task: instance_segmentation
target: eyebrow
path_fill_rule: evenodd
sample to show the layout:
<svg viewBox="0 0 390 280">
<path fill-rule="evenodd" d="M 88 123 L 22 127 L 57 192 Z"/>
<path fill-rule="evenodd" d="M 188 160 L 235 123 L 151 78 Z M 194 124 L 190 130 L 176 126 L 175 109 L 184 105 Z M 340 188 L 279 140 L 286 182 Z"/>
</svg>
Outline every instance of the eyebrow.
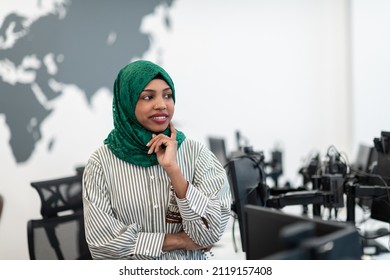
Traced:
<svg viewBox="0 0 390 280">
<path fill-rule="evenodd" d="M 153 89 L 152 89 L 145 88 L 142 92 L 151 92 L 152 93 L 157 91 Z M 168 87 L 164 89 L 163 90 L 163 91 L 172 90 L 170 89 L 172 88 Z"/>
</svg>

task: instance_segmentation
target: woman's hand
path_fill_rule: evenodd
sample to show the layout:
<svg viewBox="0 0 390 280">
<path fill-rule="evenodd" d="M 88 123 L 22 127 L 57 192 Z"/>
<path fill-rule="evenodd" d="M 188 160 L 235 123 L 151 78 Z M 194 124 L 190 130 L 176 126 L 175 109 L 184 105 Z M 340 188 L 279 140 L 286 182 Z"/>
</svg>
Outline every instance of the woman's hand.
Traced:
<svg viewBox="0 0 390 280">
<path fill-rule="evenodd" d="M 172 122 L 170 122 L 170 127 L 171 133 L 170 137 L 163 134 L 157 134 L 159 135 L 153 134 L 151 139 L 147 145 L 149 148 L 148 154 L 156 153 L 157 159 L 160 165 L 165 169 L 176 166 L 177 162 L 176 158 L 177 148 L 176 131 Z"/>
<path fill-rule="evenodd" d="M 188 250 L 202 250 L 205 252 L 211 251 L 210 250 L 212 246 L 205 247 L 197 245 L 184 231 L 174 234 L 166 234 L 165 237 L 163 245 L 163 251 L 169 251 L 181 249 Z"/>
<path fill-rule="evenodd" d="M 149 148 L 148 154 L 156 153 L 157 159 L 160 165 L 163 167 L 171 181 L 171 184 L 175 191 L 177 197 L 184 198 L 186 194 L 188 186 L 188 182 L 184 177 L 181 171 L 177 162 L 177 148 L 178 144 L 176 138 L 176 131 L 172 122 L 170 122 L 171 135 L 169 137 L 163 134 L 159 134 L 157 135 L 153 134 L 152 138 L 147 145 Z"/>
</svg>

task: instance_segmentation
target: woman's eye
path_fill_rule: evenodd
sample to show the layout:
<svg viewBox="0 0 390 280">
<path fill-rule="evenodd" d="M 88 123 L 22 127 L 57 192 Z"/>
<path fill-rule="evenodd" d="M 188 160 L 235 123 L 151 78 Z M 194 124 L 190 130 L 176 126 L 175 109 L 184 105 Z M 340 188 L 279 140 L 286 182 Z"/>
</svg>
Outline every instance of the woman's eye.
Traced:
<svg viewBox="0 0 390 280">
<path fill-rule="evenodd" d="M 171 93 L 167 94 L 164 96 L 166 99 L 169 99 L 173 97 L 173 94 Z"/>
<path fill-rule="evenodd" d="M 151 100 L 152 98 L 152 96 L 148 95 L 144 96 L 141 98 L 144 100 Z"/>
</svg>

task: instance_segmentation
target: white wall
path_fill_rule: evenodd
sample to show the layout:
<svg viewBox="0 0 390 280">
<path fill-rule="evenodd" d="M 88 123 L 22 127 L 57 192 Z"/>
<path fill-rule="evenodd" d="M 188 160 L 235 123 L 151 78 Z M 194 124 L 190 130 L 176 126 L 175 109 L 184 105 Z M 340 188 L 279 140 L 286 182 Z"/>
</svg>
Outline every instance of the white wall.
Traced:
<svg viewBox="0 0 390 280">
<path fill-rule="evenodd" d="M 390 65 L 390 1 L 384 0 L 374 0 L 370 1 L 360 0 L 354 0 L 352 3 L 352 40 L 353 78 L 352 83 L 354 95 L 351 103 L 354 110 L 353 116 L 354 124 L 353 147 L 356 150 L 359 143 L 373 145 L 373 137 L 380 137 L 380 131 L 390 131 L 390 77 L 389 73 Z"/>
<path fill-rule="evenodd" d="M 175 79 L 178 92 L 176 119 L 190 136 L 202 140 L 209 134 L 226 136 L 230 150 L 235 148 L 234 131 L 239 129 L 255 149 L 267 152 L 278 142 L 284 150 L 285 160 L 285 168 L 289 178 L 295 177 L 302 158 L 307 156 L 314 148 L 325 153 L 328 146 L 332 144 L 349 153 L 351 117 L 348 104 L 349 93 L 347 77 L 346 10 L 345 1 L 313 1 L 301 0 L 257 1 L 245 0 L 238 3 L 232 1 L 195 1 L 178 1 L 171 11 L 173 30 L 164 34 L 151 31 L 157 39 L 157 44 L 164 49 L 161 60 Z"/>
<path fill-rule="evenodd" d="M 375 36 L 369 32 L 360 31 L 367 24 L 373 25 L 373 20 L 365 20 L 367 4 L 373 16 L 387 6 L 384 1 L 352 1 L 354 40 L 349 41 L 349 1 L 331 0 L 216 0 L 210 1 L 178 0 L 169 11 L 162 7 L 144 19 L 142 30 L 152 36 L 152 47 L 141 57 L 161 63 L 171 75 L 175 83 L 177 92 L 176 122 L 178 127 L 190 137 L 203 141 L 210 135 L 226 137 L 229 150 L 235 149 L 234 131 L 240 130 L 254 148 L 268 153 L 277 143 L 283 148 L 285 163 L 285 179 L 300 183 L 297 172 L 303 160 L 311 151 L 316 150 L 323 154 L 330 145 L 335 145 L 339 150 L 350 154 L 362 135 L 366 138 L 377 136 L 385 123 L 370 130 L 360 122 L 366 115 L 360 115 L 362 104 L 373 104 L 373 99 L 361 100 L 368 90 L 362 90 L 372 81 L 362 86 L 360 76 L 371 72 L 370 80 L 384 73 L 382 56 L 388 57 L 381 33 Z M 2 175 L 0 191 L 5 197 L 6 203 L 0 226 L 0 259 L 27 259 L 26 223 L 28 219 L 39 217 L 39 203 L 37 195 L 29 185 L 31 181 L 72 174 L 76 165 L 83 164 L 93 150 L 100 145 L 112 126 L 110 94 L 103 90 L 96 94 L 91 107 L 86 103 L 79 89 L 69 87 L 53 105 L 57 107 L 54 115 L 43 124 L 42 131 L 43 137 L 28 164 L 15 164 L 8 145 L 10 134 L 3 115 L 0 115 L 0 168 Z M 362 63 L 354 63 L 350 73 L 350 58 L 359 61 L 367 56 L 368 47 L 375 45 L 378 56 L 374 65 L 362 72 L 367 66 Z M 385 91 L 390 89 L 384 75 L 382 80 L 376 84 L 377 93 L 383 101 Z M 170 14 L 172 29 L 166 29 L 161 27 L 165 12 Z M 0 10 L 5 11 L 18 5 L 18 1 L 0 3 Z M 351 73 L 356 75 L 352 86 L 358 97 L 350 98 Z M 48 144 L 54 135 L 58 140 L 52 151 L 47 151 Z M 366 48 L 357 48 L 369 33 L 372 44 L 365 43 Z M 350 41 L 353 45 L 353 56 L 349 52 Z M 388 29 L 390 23 L 381 17 Z M 374 40 L 381 40 L 379 45 Z"/>
</svg>

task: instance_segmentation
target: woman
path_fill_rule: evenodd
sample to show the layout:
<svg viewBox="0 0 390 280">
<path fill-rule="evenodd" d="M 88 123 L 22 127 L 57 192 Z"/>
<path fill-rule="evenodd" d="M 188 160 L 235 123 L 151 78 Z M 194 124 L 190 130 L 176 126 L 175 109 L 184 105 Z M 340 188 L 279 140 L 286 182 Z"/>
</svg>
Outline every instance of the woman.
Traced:
<svg viewBox="0 0 390 280">
<path fill-rule="evenodd" d="M 175 106 L 175 91 L 173 82 L 167 72 L 159 66 L 149 61 L 140 60 L 131 63 L 120 70 L 114 84 L 113 111 L 114 127 L 100 148 L 93 153 L 85 167 L 83 178 L 83 196 L 86 237 L 93 259 L 205 259 L 205 253 L 214 244 L 220 240 L 230 216 L 230 191 L 225 171 L 217 159 L 203 144 L 187 138 L 183 133 L 175 129 L 172 122 Z"/>
</svg>

